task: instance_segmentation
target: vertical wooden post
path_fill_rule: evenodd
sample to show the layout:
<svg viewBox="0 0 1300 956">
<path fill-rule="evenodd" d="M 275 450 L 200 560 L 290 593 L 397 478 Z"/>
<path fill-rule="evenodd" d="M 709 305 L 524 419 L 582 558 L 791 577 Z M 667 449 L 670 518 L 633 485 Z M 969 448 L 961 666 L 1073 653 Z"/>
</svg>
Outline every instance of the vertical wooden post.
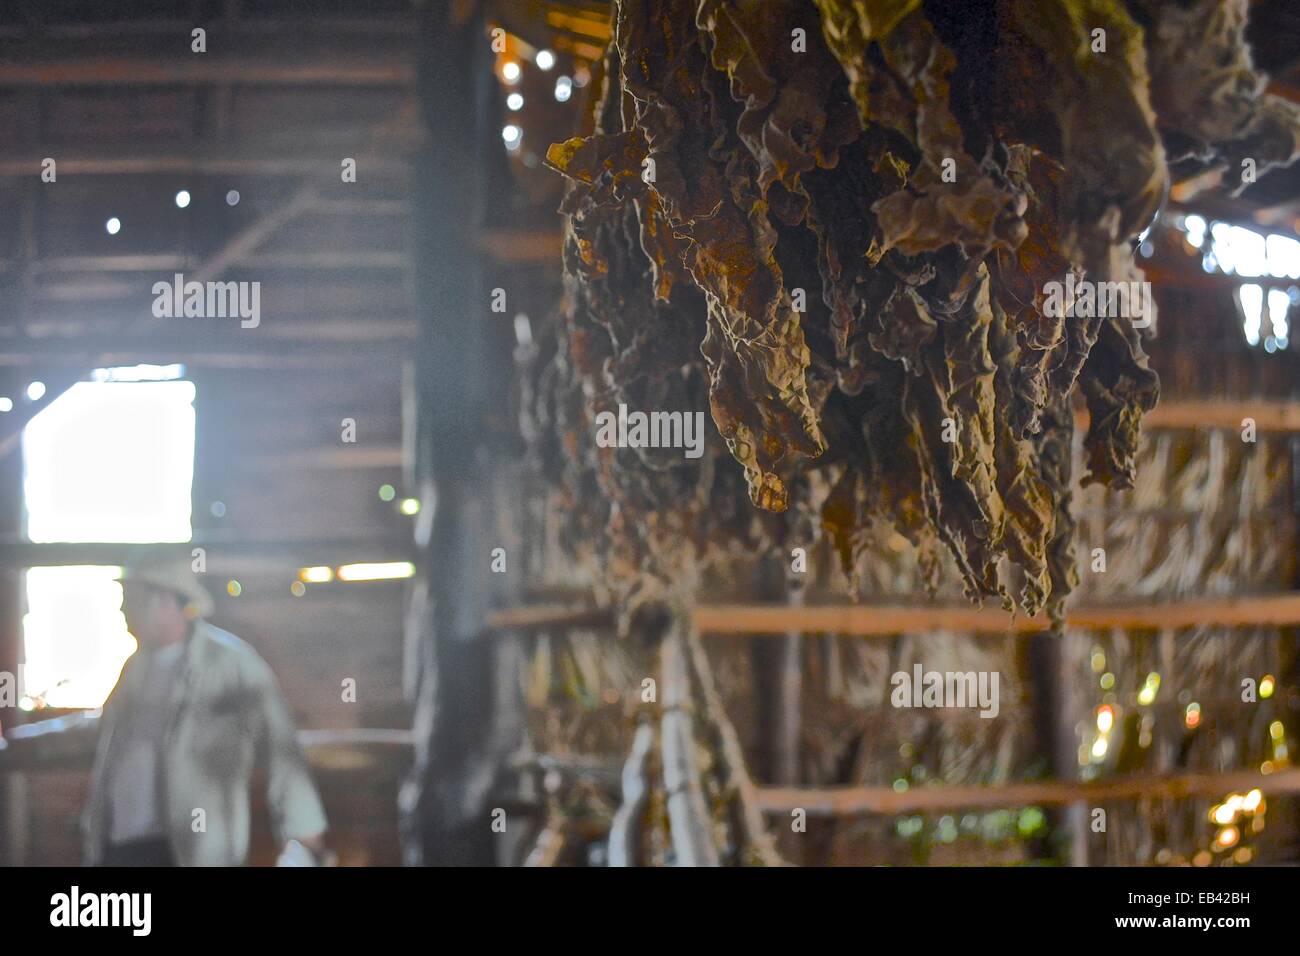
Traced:
<svg viewBox="0 0 1300 956">
<path fill-rule="evenodd" d="M 431 3 L 423 24 L 417 64 L 417 94 L 429 137 L 413 174 L 416 310 L 420 323 L 411 398 L 414 475 L 432 512 L 417 538 L 423 606 L 411 614 L 415 747 L 415 764 L 401 792 L 403 851 L 407 864 L 495 864 L 498 860 L 500 824 L 523 826 L 501 815 L 500 780 L 511 743 L 501 731 L 501 685 L 496 681 L 494 643 L 484 639 L 484 621 L 510 573 L 518 573 L 521 554 L 505 554 L 506 574 L 491 573 L 492 550 L 498 546 L 491 493 L 494 471 L 487 435 L 487 406 L 494 395 L 503 395 L 487 344 L 488 294 L 474 240 L 492 200 L 504 191 L 493 175 L 503 168 L 492 54 L 485 26 L 472 4 Z"/>
<path fill-rule="evenodd" d="M 1285 571 L 1291 589 L 1300 589 L 1300 515 L 1300 436 L 1292 434 L 1287 438 L 1290 463 L 1291 486 L 1290 491 L 1290 505 L 1292 516 L 1293 546 L 1290 550 L 1290 565 Z M 1294 688 L 1300 684 L 1300 627 L 1292 626 L 1281 628 L 1279 645 L 1285 650 L 1280 655 L 1279 680 Z M 1297 801 L 1292 812 L 1292 833 L 1300 836 L 1300 801 Z M 1294 837 L 1290 852 L 1282 855 L 1282 859 L 1294 859 L 1296 851 L 1300 851 L 1300 837 Z M 1279 705 L 1284 698 L 1279 694 Z"/>
<path fill-rule="evenodd" d="M 16 677 L 22 657 L 23 570 L 16 567 L 0 568 L 0 672 Z M 0 774 L 0 837 L 0 865 L 23 865 L 25 803 L 24 799 L 25 781 L 20 773 Z M 22 505 L 21 483 L 22 475 L 22 456 L 20 446 L 7 455 L 0 455 L 0 535 L 16 537 L 21 529 Z M 7 701 L 0 699 L 0 726 L 6 729 L 14 727 L 19 712 L 17 706 L 6 706 Z"/>
<path fill-rule="evenodd" d="M 764 782 L 779 785 L 793 785 L 799 783 L 802 681 L 801 634 L 797 632 L 754 638 L 752 651 L 760 737 L 764 744 L 758 773 Z M 764 568 L 765 577 L 760 586 L 763 600 L 782 600 L 791 605 L 802 605 L 803 593 L 801 588 L 790 583 L 780 561 Z"/>
<path fill-rule="evenodd" d="M 1078 662 L 1087 638 L 1063 630 L 1045 632 L 1032 638 L 1031 657 L 1036 656 L 1044 680 L 1050 682 L 1050 689 L 1042 701 L 1038 715 L 1043 733 L 1041 744 L 1047 754 L 1054 779 L 1072 783 L 1079 779 L 1078 747 L 1075 723 L 1087 711 L 1078 677 Z M 1063 857 L 1067 866 L 1091 866 L 1090 828 L 1091 808 L 1083 803 L 1072 803 L 1060 809 L 1055 820 L 1064 850 Z"/>
<path fill-rule="evenodd" d="M 1076 669 L 1084 638 L 1070 634 L 1065 625 L 1031 636 L 1027 648 L 1027 662 L 1033 689 L 1033 707 L 1038 753 L 1044 758 L 1053 778 L 1062 782 L 1077 781 L 1079 773 L 1075 724 L 1085 709 Z M 1074 803 L 1046 812 L 1050 830 L 1059 840 L 1064 863 L 1073 866 L 1089 866 L 1089 807 L 1082 803 Z M 1072 433 L 1069 475 L 1078 473 L 1083 460 L 1082 433 L 1077 429 Z M 1090 587 L 1079 588 L 1084 593 L 1093 593 Z"/>
</svg>

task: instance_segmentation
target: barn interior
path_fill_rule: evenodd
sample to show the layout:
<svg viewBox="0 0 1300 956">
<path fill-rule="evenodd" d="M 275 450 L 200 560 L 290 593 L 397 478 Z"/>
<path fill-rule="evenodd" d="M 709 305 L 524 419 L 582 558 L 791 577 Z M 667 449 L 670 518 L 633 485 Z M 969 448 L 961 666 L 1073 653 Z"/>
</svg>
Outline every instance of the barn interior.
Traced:
<svg viewBox="0 0 1300 956">
<path fill-rule="evenodd" d="M 768 0 L 476 0 L 32 2 L 0 7 L 0 400 L 0 864 L 77 865 L 92 752 L 60 732 L 103 705 L 134 645 L 121 616 L 117 570 L 146 554 L 184 556 L 216 601 L 212 622 L 249 642 L 274 670 L 326 808 L 328 849 L 339 866 L 894 865 L 1242 866 L 1300 863 L 1300 771 L 1288 757 L 1300 718 L 1300 361 L 1290 331 L 1300 297 L 1300 11 L 1289 1 Z M 1085 263 L 1090 277 L 1148 285 L 1155 306 L 1078 339 L 1072 315 L 1048 343 L 1043 282 Z M 700 454 L 598 440 L 598 415 L 620 407 L 701 414 Z M 991 700 L 923 702 L 929 673 L 994 676 Z M 965 322 L 1009 331 L 987 368 L 956 345 Z M 950 390 L 920 394 L 912 381 L 946 334 Z M 252 864 L 274 864 L 278 851 L 264 802 L 254 799 Z M 1045 357 L 1041 379 L 1002 379 L 1009 355 Z M 755 310 L 763 268 L 786 277 Z M 1001 415 L 1035 408 L 1004 438 Z M 943 466 L 944 423 L 962 431 Z M 1027 286 L 1018 317 L 998 300 Z M 1035 102 L 1011 77 L 1055 92 Z M 894 466 L 912 452 L 940 465 Z"/>
</svg>

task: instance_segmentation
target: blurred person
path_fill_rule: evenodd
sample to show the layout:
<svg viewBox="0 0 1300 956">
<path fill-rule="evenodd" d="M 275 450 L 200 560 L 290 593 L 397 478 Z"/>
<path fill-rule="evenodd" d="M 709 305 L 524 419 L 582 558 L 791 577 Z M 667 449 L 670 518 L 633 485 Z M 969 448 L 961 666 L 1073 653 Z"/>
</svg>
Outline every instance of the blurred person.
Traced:
<svg viewBox="0 0 1300 956">
<path fill-rule="evenodd" d="M 109 866 L 235 866 L 247 863 L 250 838 L 250 792 L 254 767 L 264 766 L 273 829 L 282 846 L 279 865 L 317 865 L 324 862 L 325 815 L 290 716 L 271 669 L 249 644 L 205 621 L 214 604 L 185 559 L 146 562 L 127 568 L 122 577 L 124 618 L 139 647 L 127 661 L 95 724 L 98 734 L 87 806 L 83 818 L 86 863 Z"/>
</svg>

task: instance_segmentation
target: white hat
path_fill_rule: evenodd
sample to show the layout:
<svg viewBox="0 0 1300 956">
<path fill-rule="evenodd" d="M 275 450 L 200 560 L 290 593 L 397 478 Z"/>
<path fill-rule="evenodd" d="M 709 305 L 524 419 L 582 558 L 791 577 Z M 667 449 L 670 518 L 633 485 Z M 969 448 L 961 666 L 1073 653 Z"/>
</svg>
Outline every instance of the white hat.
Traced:
<svg viewBox="0 0 1300 956">
<path fill-rule="evenodd" d="M 187 603 L 186 610 L 193 618 L 206 618 L 214 612 L 214 603 L 210 595 L 200 582 L 188 559 L 184 558 L 156 559 L 143 560 L 125 567 L 119 580 L 125 583 L 138 583 L 176 594 L 185 599 Z"/>
</svg>

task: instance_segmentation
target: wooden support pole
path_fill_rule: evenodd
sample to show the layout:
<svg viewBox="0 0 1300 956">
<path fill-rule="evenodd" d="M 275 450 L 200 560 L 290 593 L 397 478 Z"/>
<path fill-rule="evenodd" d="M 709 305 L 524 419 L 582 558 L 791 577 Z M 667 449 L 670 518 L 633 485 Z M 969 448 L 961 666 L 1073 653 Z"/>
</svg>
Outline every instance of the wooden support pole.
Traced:
<svg viewBox="0 0 1300 956">
<path fill-rule="evenodd" d="M 762 743 L 755 774 L 766 782 L 781 785 L 799 784 L 802 684 L 801 635 L 797 630 L 780 634 L 756 635 L 752 642 L 751 654 L 756 698 L 758 702 L 759 739 Z M 802 605 L 803 589 L 788 579 L 783 561 L 765 563 L 760 570 L 762 597 L 784 599 L 791 607 Z"/>
<path fill-rule="evenodd" d="M 492 491 L 496 471 L 487 418 L 498 391 L 497 365 L 488 347 L 486 314 L 489 299 L 482 273 L 482 257 L 464 237 L 482 228 L 494 196 L 504 192 L 494 174 L 504 171 L 500 142 L 499 95 L 483 21 L 475 8 L 443 1 L 428 4 L 419 37 L 417 89 L 424 122 L 431 135 L 416 164 L 413 211 L 416 247 L 414 288 L 421 329 L 405 408 L 411 410 L 412 468 L 421 499 L 432 503 L 416 528 L 420 556 L 416 590 L 423 598 L 409 619 L 413 669 L 415 751 L 413 768 L 401 791 L 403 856 L 411 865 L 497 865 L 522 827 L 498 816 L 510 758 L 523 731 L 506 696 L 511 681 L 517 695 L 519 682 L 509 670 L 509 650 L 480 639 L 489 608 L 500 602 L 508 574 L 491 573 L 493 549 L 500 546 Z M 507 569 L 522 558 L 506 553 Z"/>
<path fill-rule="evenodd" d="M 1069 664 L 1075 635 L 1045 631 L 1029 636 L 1024 651 L 1030 677 L 1030 694 L 1036 750 L 1056 779 L 1072 782 L 1077 779 L 1078 767 L 1073 716 L 1081 710 L 1077 696 L 1077 682 L 1072 682 Z M 1035 841 L 1036 856 L 1059 857 L 1066 866 L 1088 866 L 1088 851 L 1085 809 L 1079 802 L 1048 808 L 1049 838 Z"/>
<path fill-rule="evenodd" d="M 22 636 L 22 618 L 25 601 L 23 591 L 24 571 L 17 567 L 0 567 L 0 681 L 8 689 L 10 678 L 16 679 L 23 657 Z M 0 865 L 15 866 L 26 862 L 24 849 L 27 838 L 25 780 L 18 776 L 8 774 L 0 784 Z M 15 454 L 0 457 L 0 533 L 17 536 L 22 524 L 22 455 L 20 450 Z M 20 710 L 0 694 L 0 730 L 11 730 L 20 714 Z"/>
<path fill-rule="evenodd" d="M 1291 435 L 1288 442 L 1290 474 L 1289 504 L 1291 512 L 1291 541 L 1290 558 L 1284 567 L 1290 584 L 1294 588 L 1300 588 L 1300 435 Z M 1280 668 L 1284 681 L 1294 687 L 1300 683 L 1300 637 L 1300 626 L 1291 626 L 1281 633 L 1279 642 Z M 1300 801 L 1296 801 L 1290 814 L 1292 834 L 1300 834 Z M 1287 858 L 1294 859 L 1300 848 L 1300 838 L 1293 837 Z"/>
</svg>

